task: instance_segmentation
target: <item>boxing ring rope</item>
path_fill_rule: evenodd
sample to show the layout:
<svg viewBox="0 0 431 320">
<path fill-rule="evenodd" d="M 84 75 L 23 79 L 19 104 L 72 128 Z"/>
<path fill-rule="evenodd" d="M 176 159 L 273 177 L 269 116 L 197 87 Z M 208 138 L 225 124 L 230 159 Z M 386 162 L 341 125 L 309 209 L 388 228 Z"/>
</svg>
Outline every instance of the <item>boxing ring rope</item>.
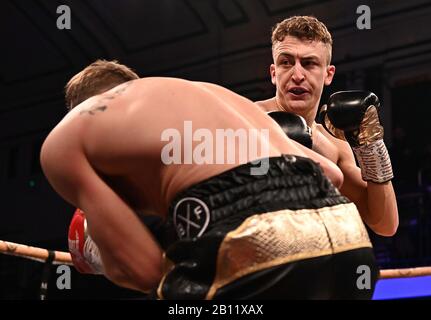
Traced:
<svg viewBox="0 0 431 320">
<path fill-rule="evenodd" d="M 65 252 L 45 249 L 36 247 L 29 246 L 21 244 L 0 240 L 0 253 L 14 256 L 21 257 L 40 262 L 45 263 L 51 255 L 52 257 L 52 264 L 57 265 L 68 265 L 73 266 L 71 256 L 69 252 Z"/>
<path fill-rule="evenodd" d="M 50 265 L 66 265 L 73 266 L 72 259 L 70 253 L 66 252 L 45 249 L 37 247 L 29 246 L 21 244 L 0 240 L 0 253 L 13 256 L 24 258 L 35 261 L 39 262 L 44 263 L 41 280 L 40 287 L 40 291 L 39 296 L 40 300 L 45 300 L 47 295 L 48 289 L 48 283 L 50 275 Z"/>
<path fill-rule="evenodd" d="M 426 276 L 430 276 L 431 274 L 431 266 L 425 267 L 406 268 L 396 269 L 384 269 L 380 270 L 380 275 L 379 279 L 401 278 L 417 277 Z"/>
<path fill-rule="evenodd" d="M 46 249 L 0 240 L 0 253 L 21 257 L 45 263 L 51 255 L 52 262 L 51 263 L 55 265 L 66 265 L 73 266 L 71 256 L 69 252 L 58 251 L 54 251 Z M 431 265 L 426 267 L 405 268 L 399 269 L 381 269 L 379 279 L 402 278 L 429 276 L 431 275 Z"/>
</svg>

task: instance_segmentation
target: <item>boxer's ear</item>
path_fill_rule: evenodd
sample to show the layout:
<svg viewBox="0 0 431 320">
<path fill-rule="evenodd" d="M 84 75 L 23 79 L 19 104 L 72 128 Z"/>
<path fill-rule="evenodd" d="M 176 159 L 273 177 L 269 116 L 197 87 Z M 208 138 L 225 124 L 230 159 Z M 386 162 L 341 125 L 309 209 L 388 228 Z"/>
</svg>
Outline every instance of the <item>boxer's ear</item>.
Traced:
<svg viewBox="0 0 431 320">
<path fill-rule="evenodd" d="M 273 85 L 276 85 L 276 77 L 275 64 L 271 64 L 269 70 L 271 78 L 271 81 Z"/>
<path fill-rule="evenodd" d="M 324 82 L 325 85 L 328 86 L 332 83 L 333 78 L 335 74 L 336 68 L 334 65 L 328 65 L 327 67 L 326 74 Z"/>
</svg>

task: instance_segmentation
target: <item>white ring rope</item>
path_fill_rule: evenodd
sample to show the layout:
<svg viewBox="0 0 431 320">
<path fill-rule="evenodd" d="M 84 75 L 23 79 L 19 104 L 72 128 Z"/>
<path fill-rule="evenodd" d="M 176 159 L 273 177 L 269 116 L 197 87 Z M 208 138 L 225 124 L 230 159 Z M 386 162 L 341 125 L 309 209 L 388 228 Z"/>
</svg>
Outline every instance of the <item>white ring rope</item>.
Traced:
<svg viewBox="0 0 431 320">
<path fill-rule="evenodd" d="M 21 257 L 29 259 L 40 262 L 46 262 L 49 256 L 51 250 L 54 254 L 54 258 L 51 264 L 58 265 L 68 265 L 73 266 L 72 259 L 70 253 L 68 252 L 57 251 L 34 247 L 21 244 L 0 240 L 0 253 Z"/>
<path fill-rule="evenodd" d="M 50 250 L 6 241 L 0 240 L 0 253 L 21 257 L 41 262 L 45 262 L 48 258 Z M 431 276 L 431 266 L 429 267 L 422 267 L 398 269 L 384 269 L 380 271 L 380 279 L 401 278 L 427 276 Z M 59 265 L 63 264 L 73 266 L 71 256 L 69 252 L 57 251 L 53 251 L 54 257 L 52 264 Z"/>
</svg>

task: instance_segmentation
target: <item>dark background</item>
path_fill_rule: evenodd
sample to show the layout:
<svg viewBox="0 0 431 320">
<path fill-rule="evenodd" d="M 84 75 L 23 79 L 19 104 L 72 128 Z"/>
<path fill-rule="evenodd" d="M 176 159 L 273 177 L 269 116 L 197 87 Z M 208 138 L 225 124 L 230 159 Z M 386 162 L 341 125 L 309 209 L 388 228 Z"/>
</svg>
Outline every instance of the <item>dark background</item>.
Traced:
<svg viewBox="0 0 431 320">
<path fill-rule="evenodd" d="M 334 91 L 349 89 L 367 89 L 375 92 L 381 99 L 386 142 L 390 150 L 395 172 L 395 185 L 400 213 L 400 227 L 395 237 L 387 238 L 371 235 L 378 261 L 382 268 L 431 265 L 430 240 L 431 144 L 428 140 L 431 90 L 431 2 L 427 0 L 377 0 L 373 1 L 315 0 L 77 0 L 70 1 L 42 0 L 7 0 L 0 2 L 0 193 L 1 202 L 0 221 L 0 239 L 60 250 L 67 250 L 67 228 L 74 209 L 64 202 L 49 186 L 40 169 L 39 152 L 41 144 L 48 133 L 66 113 L 63 88 L 70 77 L 98 58 L 115 59 L 131 67 L 141 76 L 170 76 L 217 83 L 253 100 L 267 99 L 274 94 L 268 71 L 271 60 L 270 32 L 275 23 L 291 15 L 313 14 L 326 23 L 333 36 L 333 63 L 338 68 L 333 84 L 325 90 L 321 103 Z M 37 299 L 43 265 L 24 259 L 0 255 L 0 299 Z M 117 288 L 101 277 L 80 275 L 72 270 L 72 290 L 60 291 L 55 288 L 56 268 L 52 266 L 48 298 L 116 298 L 138 296 L 133 292 Z M 371 10 L 371 30 L 360 30 L 356 28 L 357 6 L 367 4 Z M 71 8 L 71 30 L 58 30 L 56 8 L 63 3 Z"/>
</svg>

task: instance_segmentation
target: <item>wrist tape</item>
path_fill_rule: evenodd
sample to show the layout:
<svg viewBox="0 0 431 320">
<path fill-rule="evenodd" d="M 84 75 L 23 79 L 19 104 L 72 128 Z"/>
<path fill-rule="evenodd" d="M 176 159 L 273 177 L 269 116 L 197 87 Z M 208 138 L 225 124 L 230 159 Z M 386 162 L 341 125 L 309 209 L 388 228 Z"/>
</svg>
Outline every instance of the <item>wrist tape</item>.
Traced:
<svg viewBox="0 0 431 320">
<path fill-rule="evenodd" d="M 382 183 L 386 182 L 390 180 L 394 177 L 391 163 L 388 151 L 382 139 L 373 142 L 369 144 L 353 148 L 353 151 L 358 161 L 361 171 L 362 175 L 362 179 L 366 181 L 371 181 L 377 183 Z"/>
</svg>

